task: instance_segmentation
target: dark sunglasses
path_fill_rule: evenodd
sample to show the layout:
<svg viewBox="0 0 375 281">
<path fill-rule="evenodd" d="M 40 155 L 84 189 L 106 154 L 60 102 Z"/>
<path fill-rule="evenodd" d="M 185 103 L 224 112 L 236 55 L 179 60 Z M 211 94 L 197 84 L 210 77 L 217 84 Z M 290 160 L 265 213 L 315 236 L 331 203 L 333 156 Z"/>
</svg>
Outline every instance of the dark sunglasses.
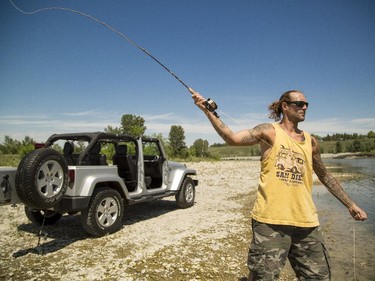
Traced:
<svg viewBox="0 0 375 281">
<path fill-rule="evenodd" d="M 298 107 L 303 108 L 305 105 L 307 109 L 309 105 L 309 103 L 308 102 L 300 101 L 286 101 L 286 103 L 290 105 L 290 104 L 294 104 Z"/>
</svg>

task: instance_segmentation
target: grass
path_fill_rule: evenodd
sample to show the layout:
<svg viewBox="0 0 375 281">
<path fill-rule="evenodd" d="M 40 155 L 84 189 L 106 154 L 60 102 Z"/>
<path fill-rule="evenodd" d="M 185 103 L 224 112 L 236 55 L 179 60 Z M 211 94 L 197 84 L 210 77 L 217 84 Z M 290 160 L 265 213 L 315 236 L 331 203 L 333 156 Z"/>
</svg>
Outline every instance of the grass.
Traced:
<svg viewBox="0 0 375 281">
<path fill-rule="evenodd" d="M 0 166 L 17 167 L 21 159 L 21 155 L 11 154 L 0 154 Z"/>
</svg>

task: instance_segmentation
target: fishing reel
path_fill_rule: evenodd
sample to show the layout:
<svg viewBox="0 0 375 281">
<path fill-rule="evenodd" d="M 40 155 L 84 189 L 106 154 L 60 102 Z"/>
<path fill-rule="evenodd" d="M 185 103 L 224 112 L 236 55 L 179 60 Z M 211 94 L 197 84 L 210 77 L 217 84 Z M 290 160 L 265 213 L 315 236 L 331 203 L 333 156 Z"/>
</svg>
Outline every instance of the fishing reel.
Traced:
<svg viewBox="0 0 375 281">
<path fill-rule="evenodd" d="M 204 103 L 206 109 L 214 114 L 215 117 L 219 118 L 220 116 L 217 114 L 216 109 L 218 109 L 218 107 L 214 100 L 213 100 L 210 98 L 208 98 Z"/>
</svg>

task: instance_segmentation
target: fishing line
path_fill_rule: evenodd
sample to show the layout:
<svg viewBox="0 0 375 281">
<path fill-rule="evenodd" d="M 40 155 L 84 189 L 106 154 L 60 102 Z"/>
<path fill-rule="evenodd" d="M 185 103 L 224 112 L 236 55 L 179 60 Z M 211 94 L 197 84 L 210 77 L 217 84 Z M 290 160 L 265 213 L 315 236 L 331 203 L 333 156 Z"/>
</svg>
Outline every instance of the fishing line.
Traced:
<svg viewBox="0 0 375 281">
<path fill-rule="evenodd" d="M 169 73 L 177 80 L 191 93 L 191 88 L 181 79 L 166 66 L 162 63 L 148 51 L 144 48 L 131 39 L 123 33 L 111 26 L 105 22 L 89 14 L 76 10 L 64 7 L 57 6 L 41 8 L 30 12 L 25 11 L 21 9 L 17 6 L 15 4 L 12 0 L 9 0 L 13 7 L 17 10 L 23 14 L 29 15 L 33 15 L 41 12 L 53 10 L 60 10 L 70 12 L 90 19 L 102 25 L 108 29 L 121 37 L 143 52 L 155 61 Z M 213 100 L 208 98 L 205 103 L 205 107 L 211 112 L 219 119 L 219 115 L 215 112 L 218 108 L 217 104 Z M 227 114 L 220 110 L 224 114 L 237 124 L 240 125 L 239 123 Z M 259 140 L 265 143 L 271 147 L 271 145 L 262 139 L 260 137 L 256 136 Z"/>
<path fill-rule="evenodd" d="M 93 16 L 83 12 L 64 7 L 57 6 L 42 8 L 29 12 L 23 10 L 16 6 L 12 0 L 9 0 L 12 5 L 20 12 L 27 15 L 32 15 L 40 12 L 52 10 L 61 10 L 73 13 L 90 19 L 102 25 L 123 38 L 151 58 L 161 66 L 176 79 L 191 93 L 191 88 L 181 79 L 167 67 L 149 52 L 144 48 L 131 39 L 123 33 L 101 20 Z M 205 103 L 205 107 L 211 112 L 219 119 L 219 115 L 215 112 L 218 108 L 217 104 L 209 97 Z M 236 124 L 241 125 L 237 121 L 221 110 L 220 110 L 223 114 L 230 118 Z M 268 142 L 257 136 L 256 136 L 259 140 L 263 142 L 269 146 L 272 147 Z"/>
<path fill-rule="evenodd" d="M 353 273 L 354 281 L 357 281 L 356 268 L 356 237 L 355 222 L 353 224 Z"/>
<path fill-rule="evenodd" d="M 179 82 L 191 93 L 191 88 L 181 79 L 167 67 L 149 52 L 144 48 L 131 39 L 123 33 L 101 20 L 91 15 L 84 13 L 80 11 L 64 7 L 57 6 L 42 8 L 29 12 L 23 10 L 16 6 L 12 0 L 9 0 L 13 7 L 17 10 L 23 14 L 29 15 L 33 15 L 43 11 L 56 10 L 60 10 L 70 12 L 90 19 L 102 25 L 124 39 L 143 52 L 157 63 L 162 67 L 169 73 Z M 355 247 L 356 239 L 355 225 L 353 228 L 353 262 L 354 280 L 356 280 L 356 251 Z M 207 99 L 205 104 L 206 108 L 214 114 L 219 119 L 219 115 L 215 112 L 218 108 L 217 104 L 211 99 Z M 232 120 L 236 124 L 241 125 L 237 121 L 221 110 L 218 110 Z M 271 145 L 260 137 L 256 136 L 259 140 L 271 147 Z M 39 234 L 38 247 L 40 243 L 40 238 L 44 223 L 44 219 L 43 222 L 42 227 Z"/>
<path fill-rule="evenodd" d="M 52 10 L 60 10 L 70 12 L 90 19 L 102 25 L 116 34 L 120 36 L 151 58 L 162 67 L 169 73 L 179 82 L 191 93 L 191 88 L 181 79 L 166 66 L 162 63 L 148 51 L 144 48 L 131 39 L 123 33 L 101 20 L 89 14 L 76 10 L 64 7 L 57 6 L 41 8 L 30 12 L 25 11 L 16 6 L 12 0 L 9 0 L 15 9 L 24 14 L 28 15 L 32 15 L 36 14 L 40 12 Z M 215 112 L 218 108 L 217 104 L 211 99 L 209 97 L 205 103 L 206 108 L 214 114 L 219 119 L 219 115 Z M 241 125 L 237 121 L 221 110 L 218 110 L 225 115 L 238 125 Z M 261 141 L 270 147 L 272 147 L 268 142 L 257 136 L 256 137 Z"/>
<path fill-rule="evenodd" d="M 80 11 L 71 9 L 69 8 L 56 6 L 52 7 L 41 8 L 34 11 L 28 12 L 21 9 L 17 6 L 14 4 L 12 0 L 9 0 L 12 5 L 20 12 L 27 15 L 32 15 L 40 12 L 52 10 L 61 10 L 77 14 L 84 17 L 88 18 L 102 25 L 123 38 L 137 48 L 142 51 L 160 65 L 176 79 L 188 90 L 189 90 L 189 86 L 174 73 L 167 67 L 156 58 L 149 52 L 144 48 L 128 37 L 123 33 L 106 23 L 91 15 L 84 13 Z"/>
</svg>

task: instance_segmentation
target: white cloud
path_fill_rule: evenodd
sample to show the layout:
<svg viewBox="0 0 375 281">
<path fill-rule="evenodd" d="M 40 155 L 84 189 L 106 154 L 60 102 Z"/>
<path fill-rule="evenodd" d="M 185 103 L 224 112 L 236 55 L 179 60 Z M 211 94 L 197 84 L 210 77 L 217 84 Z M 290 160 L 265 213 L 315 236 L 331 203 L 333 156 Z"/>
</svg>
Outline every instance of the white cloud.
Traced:
<svg viewBox="0 0 375 281">
<path fill-rule="evenodd" d="M 306 121 L 300 127 L 312 133 L 319 135 L 324 135 L 338 133 L 352 133 L 367 134 L 370 130 L 375 131 L 375 118 L 371 118 L 355 119 L 351 120 L 343 119 L 334 118 L 330 119 L 325 119 L 313 121 Z"/>
<path fill-rule="evenodd" d="M 142 116 L 145 120 L 147 122 L 155 120 L 170 120 L 174 115 L 174 113 L 165 113 L 167 114 L 155 115 L 142 115 Z"/>
<path fill-rule="evenodd" d="M 52 133 L 58 133 L 90 131 L 101 131 L 109 125 L 116 127 L 120 125 L 121 114 L 114 112 L 92 111 L 85 111 L 50 115 L 44 114 L 30 116 L 24 115 L 16 115 L 0 116 L 0 141 L 1 143 L 6 135 L 19 140 L 23 139 L 26 135 L 37 141 L 45 141 Z M 171 112 L 166 114 L 156 115 L 141 115 L 145 120 L 145 124 L 147 128 L 146 134 L 160 133 L 167 138 L 172 125 L 179 125 L 184 128 L 187 144 L 191 145 L 196 139 L 200 138 L 208 140 L 210 144 L 214 143 L 223 142 L 204 115 L 182 116 Z M 370 130 L 375 131 L 375 118 L 364 118 L 348 120 L 335 118 L 307 121 L 300 124 L 300 128 L 312 133 L 319 135 L 324 135 L 336 133 L 354 133 L 367 134 Z M 221 118 L 234 132 L 254 127 L 258 124 L 271 121 L 263 114 L 247 114 L 235 119 L 227 116 L 221 112 Z"/>
<path fill-rule="evenodd" d="M 91 116 L 100 114 L 104 114 L 104 112 L 96 111 L 85 111 L 81 112 L 77 112 L 63 113 L 60 115 L 67 116 Z"/>
</svg>

